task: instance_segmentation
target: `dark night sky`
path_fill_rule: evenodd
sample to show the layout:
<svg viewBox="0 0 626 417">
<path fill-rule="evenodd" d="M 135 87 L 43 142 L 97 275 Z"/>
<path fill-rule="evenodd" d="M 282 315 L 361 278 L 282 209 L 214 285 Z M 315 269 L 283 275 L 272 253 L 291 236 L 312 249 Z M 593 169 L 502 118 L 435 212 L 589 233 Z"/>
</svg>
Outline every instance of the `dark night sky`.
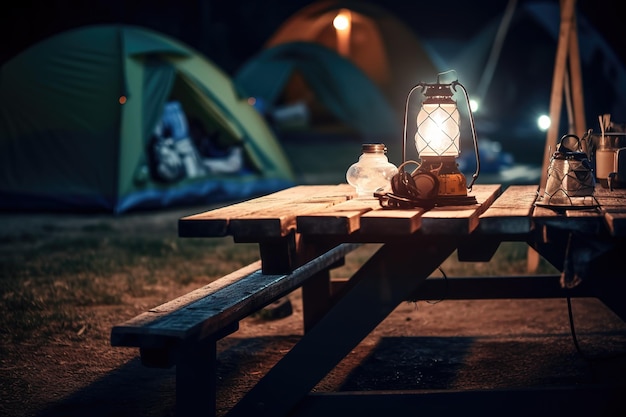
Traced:
<svg viewBox="0 0 626 417">
<path fill-rule="evenodd" d="M 314 1 L 306 0 L 130 0 L 24 0 L 13 4 L 3 3 L 0 29 L 3 35 L 0 62 L 4 62 L 29 45 L 47 36 L 70 28 L 93 23 L 128 23 L 146 26 L 178 38 L 204 53 L 228 72 L 234 71 L 241 62 L 261 48 L 262 44 L 287 17 Z M 440 8 L 441 2 L 408 2 L 404 0 L 372 0 L 404 21 L 418 33 L 424 33 L 435 37 L 456 36 L 464 37 L 477 31 L 483 24 L 504 11 L 507 4 L 507 0 L 447 0 L 445 11 Z M 580 14 L 585 15 L 611 45 L 622 61 L 626 63 L 626 42 L 617 7 L 617 0 L 577 0 L 577 7 Z M 529 0 L 517 0 L 519 4 Z"/>
</svg>

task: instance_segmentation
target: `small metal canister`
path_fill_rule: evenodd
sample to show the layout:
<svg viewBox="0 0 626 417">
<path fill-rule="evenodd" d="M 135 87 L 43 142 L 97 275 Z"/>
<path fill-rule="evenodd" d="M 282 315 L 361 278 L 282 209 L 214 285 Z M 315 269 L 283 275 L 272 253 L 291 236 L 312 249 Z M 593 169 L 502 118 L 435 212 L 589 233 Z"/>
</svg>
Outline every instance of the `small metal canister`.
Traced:
<svg viewBox="0 0 626 417">
<path fill-rule="evenodd" d="M 567 204 L 572 202 L 572 197 L 585 197 L 593 195 L 595 187 L 595 179 L 587 153 L 582 150 L 580 139 L 574 135 L 565 135 L 561 140 L 558 150 L 552 156 L 548 170 L 548 175 L 544 195 L 544 201 L 549 204 Z M 570 138 L 576 139 L 576 145 L 572 146 Z"/>
</svg>

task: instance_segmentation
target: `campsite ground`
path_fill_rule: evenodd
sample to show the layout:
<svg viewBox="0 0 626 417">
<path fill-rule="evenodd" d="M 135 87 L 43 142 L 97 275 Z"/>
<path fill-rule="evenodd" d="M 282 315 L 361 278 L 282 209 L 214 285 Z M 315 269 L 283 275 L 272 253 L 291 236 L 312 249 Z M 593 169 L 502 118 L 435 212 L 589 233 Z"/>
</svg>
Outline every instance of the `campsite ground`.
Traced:
<svg viewBox="0 0 626 417">
<path fill-rule="evenodd" d="M 318 385 L 317 390 L 388 389 L 463 389 L 536 387 L 618 382 L 626 383 L 626 326 L 595 299 L 573 299 L 573 314 L 580 348 L 591 360 L 577 352 L 571 336 L 565 300 L 442 301 L 437 303 L 404 303 L 350 354 L 333 373 Z M 184 285 L 173 281 L 153 295 L 125 298 L 121 304 L 78 307 L 82 322 L 71 331 L 60 331 L 47 336 L 30 338 L 12 344 L 3 339 L 0 350 L 0 414 L 6 417 L 41 416 L 174 416 L 174 370 L 158 370 L 141 367 L 136 349 L 110 348 L 108 337 L 111 326 L 190 289 L 199 283 Z M 294 311 L 292 315 L 274 321 L 255 317 L 244 320 L 239 331 L 219 343 L 219 414 L 223 414 L 302 334 L 300 294 L 296 292 L 289 296 Z M 43 242 L 60 234 L 88 235 L 96 228 L 110 234 L 155 235 L 170 237 L 175 234 L 176 218 L 197 211 L 197 207 L 123 217 L 48 215 L 0 215 L 3 243 L 16 241 L 16 237 L 39 236 Z M 4 254 L 10 249 L 2 245 Z"/>
<path fill-rule="evenodd" d="M 5 417 L 50 416 L 174 416 L 174 370 L 148 369 L 140 364 L 137 349 L 111 347 L 108 341 L 111 327 L 152 307 L 205 284 L 216 271 L 215 257 L 226 265 L 246 260 L 255 253 L 236 254 L 227 240 L 205 246 L 203 241 L 188 247 L 176 237 L 177 218 L 203 210 L 207 207 L 184 207 L 155 212 L 130 214 L 123 216 L 0 213 L 0 306 L 4 320 L 0 326 L 0 415 Z M 626 325 L 595 299 L 576 299 L 571 302 L 579 353 L 572 338 L 566 300 L 540 300 L 452 301 L 403 303 L 316 387 L 316 391 L 400 389 L 460 389 L 550 387 L 608 383 L 626 385 Z M 291 293 L 292 315 L 272 321 L 259 316 L 242 320 L 240 330 L 219 342 L 218 392 L 218 415 L 223 415 L 302 334 L 302 314 L 300 293 Z M 93 279 L 107 291 L 107 285 L 123 283 L 131 289 L 116 299 L 98 301 L 77 283 L 89 280 Z M 140 255 L 121 270 L 113 269 L 115 249 L 134 250 Z M 38 295 L 36 285 L 44 285 L 52 296 Z M 13 313 L 23 309 L 33 315 L 24 318 Z M 484 271 L 485 263 L 470 266 L 477 272 Z M 607 405 L 598 404 L 598 416 Z"/>
</svg>

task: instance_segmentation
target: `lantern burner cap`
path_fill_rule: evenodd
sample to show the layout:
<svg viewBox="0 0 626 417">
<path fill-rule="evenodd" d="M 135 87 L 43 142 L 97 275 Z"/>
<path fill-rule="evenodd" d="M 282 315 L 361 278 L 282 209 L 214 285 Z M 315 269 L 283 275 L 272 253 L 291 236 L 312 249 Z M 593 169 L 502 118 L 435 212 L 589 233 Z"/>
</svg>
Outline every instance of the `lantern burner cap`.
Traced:
<svg viewBox="0 0 626 417">
<path fill-rule="evenodd" d="M 444 97 L 450 98 L 454 95 L 451 89 L 451 84 L 443 84 L 438 83 L 434 84 L 426 84 L 425 87 L 426 89 L 423 94 L 427 97 L 439 97 L 443 98 Z"/>
</svg>

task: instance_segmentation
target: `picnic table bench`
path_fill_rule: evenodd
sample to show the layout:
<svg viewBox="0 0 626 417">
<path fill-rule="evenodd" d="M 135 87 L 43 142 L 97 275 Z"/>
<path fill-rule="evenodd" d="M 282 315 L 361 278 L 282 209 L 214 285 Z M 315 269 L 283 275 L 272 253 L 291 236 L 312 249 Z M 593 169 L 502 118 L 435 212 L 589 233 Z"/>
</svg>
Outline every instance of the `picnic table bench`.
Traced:
<svg viewBox="0 0 626 417">
<path fill-rule="evenodd" d="M 305 284 L 307 280 L 318 276 L 324 278 L 331 268 L 341 264 L 345 255 L 356 248 L 357 244 L 341 244 L 290 272 L 282 274 L 263 274 L 261 260 L 252 263 L 205 286 L 147 311 L 123 323 L 113 327 L 111 335 L 111 346 L 139 347 L 141 361 L 144 366 L 158 368 L 169 368 L 176 365 L 177 415 L 195 415 L 198 411 L 197 402 L 201 401 L 208 404 L 215 404 L 215 378 L 217 347 L 218 340 L 238 330 L 240 321 Z"/>
<path fill-rule="evenodd" d="M 426 398 L 415 399 L 413 392 L 397 397 L 376 394 L 374 403 L 362 395 L 328 396 L 310 393 L 311 389 L 403 300 L 439 299 L 444 292 L 447 299 L 597 297 L 626 320 L 626 308 L 622 302 L 625 286 L 617 254 L 625 248 L 626 192 L 611 193 L 598 187 L 597 196 L 600 206 L 591 210 L 556 211 L 536 206 L 537 186 L 511 186 L 503 191 L 500 185 L 474 185 L 475 205 L 403 210 L 384 210 L 375 198 L 357 198 L 352 186 L 340 185 L 299 186 L 233 205 L 183 217 L 179 221 L 179 237 L 233 237 L 235 242 L 259 244 L 260 260 L 177 299 L 164 304 L 112 328 L 111 346 L 138 347 L 143 365 L 157 367 L 176 366 L 177 415 L 215 415 L 216 387 L 216 341 L 237 330 L 239 321 L 297 288 L 303 288 L 304 334 L 300 341 L 229 411 L 229 416 L 263 416 L 306 415 L 326 415 L 337 408 L 367 414 L 399 411 L 399 403 L 419 407 Z M 461 261 L 488 261 L 503 241 L 525 241 L 560 270 L 561 274 L 427 279 L 443 261 L 456 252 Z M 347 253 L 368 242 L 382 245 L 347 281 L 341 281 L 347 291 L 335 292 L 329 270 L 341 264 Z M 468 402 L 463 392 L 440 401 L 443 408 Z M 564 274 L 582 275 L 581 285 L 564 285 Z M 585 256 L 585 263 L 571 262 L 576 256 Z"/>
</svg>

